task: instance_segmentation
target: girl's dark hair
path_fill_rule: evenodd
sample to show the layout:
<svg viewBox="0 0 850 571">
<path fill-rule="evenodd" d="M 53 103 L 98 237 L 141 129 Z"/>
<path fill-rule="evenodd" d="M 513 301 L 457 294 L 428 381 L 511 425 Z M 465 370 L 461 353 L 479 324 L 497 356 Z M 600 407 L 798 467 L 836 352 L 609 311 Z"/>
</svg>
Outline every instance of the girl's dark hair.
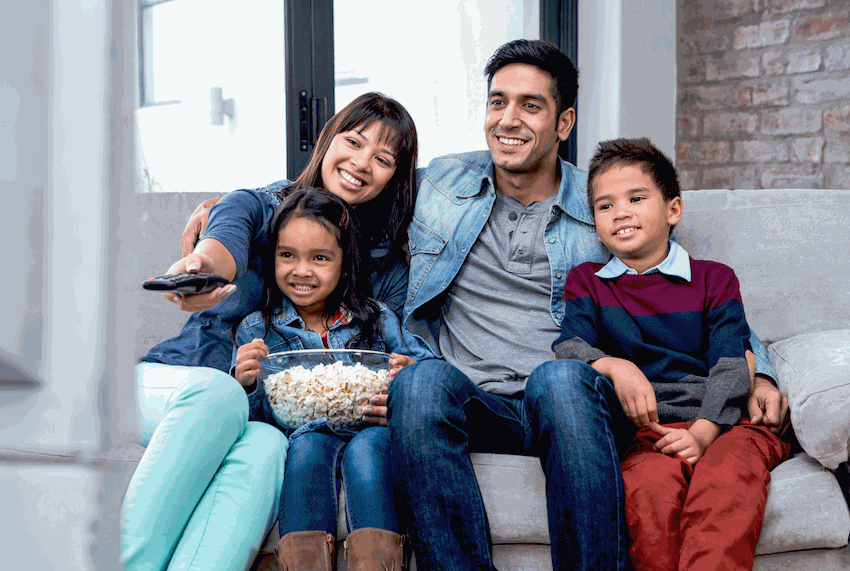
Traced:
<svg viewBox="0 0 850 571">
<path fill-rule="evenodd" d="M 382 266 L 374 269 L 382 269 L 405 256 L 404 247 L 407 241 L 407 229 L 413 214 L 416 169 L 418 149 L 416 129 L 412 117 L 400 103 L 379 93 L 371 92 L 359 96 L 332 117 L 322 129 L 312 154 L 303 171 L 292 184 L 281 192 L 285 196 L 296 189 L 303 188 L 324 187 L 321 177 L 321 165 L 333 138 L 340 133 L 368 127 L 377 120 L 382 126 L 380 136 L 394 151 L 396 159 L 396 170 L 384 189 L 373 199 L 358 206 L 356 210 L 361 226 L 365 244 L 369 249 L 385 242 L 389 247 L 392 254 L 384 259 Z"/>
<path fill-rule="evenodd" d="M 263 260 L 264 294 L 259 308 L 267 331 L 272 330 L 285 337 L 273 324 L 273 316 L 280 313 L 284 296 L 277 284 L 275 276 L 275 260 L 279 233 L 289 221 L 298 218 L 305 218 L 317 221 L 335 236 L 343 252 L 340 282 L 325 302 L 325 318 L 330 321 L 342 306 L 352 314 L 352 322 L 359 325 L 361 333 L 349 342 L 349 347 L 368 346 L 373 342 L 379 325 L 379 307 L 367 297 L 370 290 L 368 264 L 363 264 L 359 226 L 352 209 L 344 200 L 325 190 L 314 188 L 304 188 L 291 191 L 274 213 L 269 226 L 267 247 Z"/>
</svg>

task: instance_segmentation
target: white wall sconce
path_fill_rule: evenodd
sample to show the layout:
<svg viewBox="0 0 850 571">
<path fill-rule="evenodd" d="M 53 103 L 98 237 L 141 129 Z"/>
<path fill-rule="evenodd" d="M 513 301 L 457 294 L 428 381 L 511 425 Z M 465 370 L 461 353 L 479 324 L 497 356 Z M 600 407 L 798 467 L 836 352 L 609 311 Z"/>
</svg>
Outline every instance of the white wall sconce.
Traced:
<svg viewBox="0 0 850 571">
<path fill-rule="evenodd" d="M 223 97 L 223 88 L 219 87 L 211 87 L 211 124 L 219 126 L 224 125 L 224 116 L 226 115 L 232 119 L 234 118 L 235 110 L 235 104 L 233 98 L 225 100 Z"/>
</svg>

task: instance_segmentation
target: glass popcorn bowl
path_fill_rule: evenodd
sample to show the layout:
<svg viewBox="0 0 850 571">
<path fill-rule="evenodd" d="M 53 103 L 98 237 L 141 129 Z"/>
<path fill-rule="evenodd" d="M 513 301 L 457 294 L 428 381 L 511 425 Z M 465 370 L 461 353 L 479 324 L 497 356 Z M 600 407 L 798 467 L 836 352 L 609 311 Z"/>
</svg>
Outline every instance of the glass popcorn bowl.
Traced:
<svg viewBox="0 0 850 571">
<path fill-rule="evenodd" d="M 296 429 L 313 420 L 326 419 L 329 426 L 336 430 L 352 429 L 362 421 L 361 409 L 372 395 L 387 392 L 390 354 L 384 352 L 354 349 L 300 350 L 274 353 L 260 359 L 261 378 L 275 418 L 282 427 Z"/>
</svg>

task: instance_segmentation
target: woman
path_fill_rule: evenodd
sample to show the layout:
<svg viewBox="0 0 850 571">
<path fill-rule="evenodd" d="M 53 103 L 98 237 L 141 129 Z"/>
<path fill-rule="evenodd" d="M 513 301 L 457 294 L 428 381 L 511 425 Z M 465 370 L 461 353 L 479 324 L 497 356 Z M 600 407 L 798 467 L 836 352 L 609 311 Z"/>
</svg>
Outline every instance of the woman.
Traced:
<svg viewBox="0 0 850 571">
<path fill-rule="evenodd" d="M 370 248 L 372 296 L 399 312 L 406 296 L 407 278 L 403 247 L 412 212 L 417 146 L 415 125 L 407 112 L 398 102 L 371 92 L 356 99 L 328 122 L 303 173 L 293 182 L 281 181 L 263 189 L 236 191 L 223 198 L 210 212 L 209 226 L 193 253 L 173 264 L 167 273 L 190 271 L 214 272 L 234 281 L 232 285 L 210 293 L 186 297 L 168 295 L 183 307 L 210 308 L 193 313 L 180 335 L 154 347 L 137 367 L 142 427 L 141 443 L 148 446 L 125 496 L 122 531 L 122 561 L 127 570 L 177 568 L 212 570 L 247 568 L 277 515 L 277 492 L 282 484 L 287 439 L 276 429 L 262 423 L 248 422 L 248 401 L 245 391 L 228 373 L 232 352 L 231 329 L 257 307 L 262 295 L 262 256 L 269 220 L 282 198 L 294 189 L 321 186 L 348 202 L 355 210 Z M 385 424 L 383 417 L 371 417 L 376 423 Z"/>
</svg>

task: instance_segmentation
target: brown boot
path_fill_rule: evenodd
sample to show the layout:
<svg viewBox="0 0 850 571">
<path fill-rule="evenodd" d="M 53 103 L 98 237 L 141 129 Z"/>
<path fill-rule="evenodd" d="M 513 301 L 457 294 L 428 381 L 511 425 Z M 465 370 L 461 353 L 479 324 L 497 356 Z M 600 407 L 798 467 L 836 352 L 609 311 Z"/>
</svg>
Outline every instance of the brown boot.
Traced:
<svg viewBox="0 0 850 571">
<path fill-rule="evenodd" d="M 334 556 L 334 537 L 322 531 L 304 531 L 302 532 L 291 532 L 281 538 L 275 550 L 279 571 L 332 571 Z"/>
<path fill-rule="evenodd" d="M 390 531 L 373 528 L 361 528 L 350 533 L 344 542 L 344 555 L 348 562 L 348 571 L 402 571 L 403 549 L 405 537 Z"/>
</svg>

